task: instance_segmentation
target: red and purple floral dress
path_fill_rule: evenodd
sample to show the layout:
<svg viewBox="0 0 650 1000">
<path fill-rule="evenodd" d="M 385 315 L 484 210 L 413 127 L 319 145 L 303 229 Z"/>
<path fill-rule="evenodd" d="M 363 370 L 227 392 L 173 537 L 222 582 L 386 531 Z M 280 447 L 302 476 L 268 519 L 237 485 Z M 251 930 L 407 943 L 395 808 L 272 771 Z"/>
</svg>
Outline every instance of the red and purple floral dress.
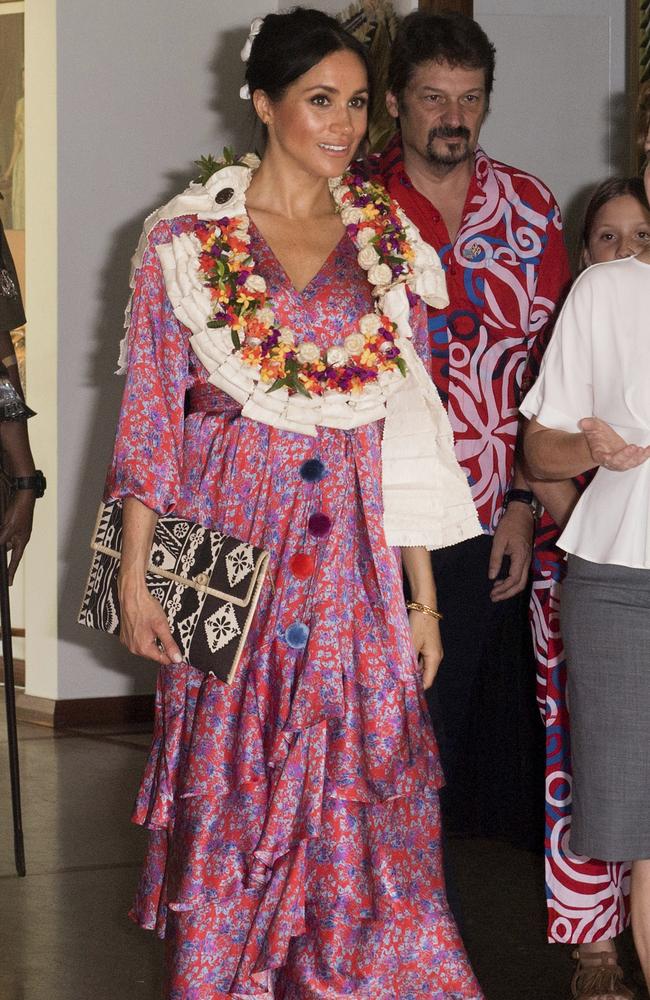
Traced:
<svg viewBox="0 0 650 1000">
<path fill-rule="evenodd" d="M 155 246 L 196 224 L 193 216 L 156 224 L 137 276 L 133 303 L 127 381 L 106 498 L 134 496 L 160 514 L 171 511 L 269 549 L 271 566 L 235 682 L 229 686 L 184 664 L 160 669 L 154 741 L 135 809 L 135 820 L 150 830 L 149 846 L 133 912 L 135 921 L 167 938 L 167 999 L 216 1000 L 251 997 L 300 1000 L 481 1000 L 481 991 L 470 968 L 445 897 L 440 857 L 438 795 L 441 773 L 404 609 L 399 551 L 386 546 L 383 527 L 380 421 L 351 431 L 319 428 L 315 439 L 242 418 L 238 403 L 206 384 L 206 373 L 191 351 L 188 330 L 176 320 L 166 294 Z M 257 272 L 266 279 L 278 320 L 323 347 L 340 343 L 372 305 L 370 286 L 345 235 L 313 280 L 298 293 L 260 235 L 250 227 Z M 413 322 L 419 354 L 428 362 L 425 312 Z"/>
</svg>

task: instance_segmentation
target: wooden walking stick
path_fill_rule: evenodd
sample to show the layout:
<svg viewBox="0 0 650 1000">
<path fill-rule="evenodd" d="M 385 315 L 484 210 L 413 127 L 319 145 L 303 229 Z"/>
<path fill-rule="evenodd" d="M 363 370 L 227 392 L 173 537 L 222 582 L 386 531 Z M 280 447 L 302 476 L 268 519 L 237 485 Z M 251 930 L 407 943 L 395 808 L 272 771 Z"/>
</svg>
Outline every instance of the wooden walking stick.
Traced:
<svg viewBox="0 0 650 1000">
<path fill-rule="evenodd" d="M 7 547 L 4 543 L 0 548 L 0 619 L 2 635 L 2 651 L 4 667 L 4 680 L 10 773 L 13 823 L 15 865 L 18 876 L 24 877 L 26 872 L 20 789 L 20 777 L 15 698 L 15 683 L 12 640 L 7 555 Z M 0 476 L 0 515 L 3 521 L 10 497 L 7 476 L 3 472 Z"/>
</svg>

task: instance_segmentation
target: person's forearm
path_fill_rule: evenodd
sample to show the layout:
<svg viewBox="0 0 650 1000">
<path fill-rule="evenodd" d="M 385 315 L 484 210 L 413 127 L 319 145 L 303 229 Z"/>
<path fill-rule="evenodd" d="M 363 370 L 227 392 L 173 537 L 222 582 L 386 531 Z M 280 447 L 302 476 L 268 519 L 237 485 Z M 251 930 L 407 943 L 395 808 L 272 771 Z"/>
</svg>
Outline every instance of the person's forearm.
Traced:
<svg viewBox="0 0 650 1000">
<path fill-rule="evenodd" d="M 121 587 L 143 585 L 148 566 L 152 541 L 158 515 L 134 497 L 128 497 L 123 502 L 122 545 L 119 579 Z"/>
<path fill-rule="evenodd" d="M 528 479 L 521 464 L 517 461 L 515 461 L 510 489 L 519 489 L 527 491 L 531 489 Z"/>
<path fill-rule="evenodd" d="M 0 422 L 0 444 L 2 449 L 3 465 L 6 473 L 14 477 L 31 477 L 35 471 L 35 466 L 30 447 L 26 420 L 5 420 Z"/>
<path fill-rule="evenodd" d="M 533 477 L 537 480 L 563 480 L 572 478 L 594 467 L 594 460 L 585 436 L 582 432 L 573 433 L 544 427 L 533 420 L 527 429 L 524 442 L 524 450 L 527 464 Z"/>
<path fill-rule="evenodd" d="M 10 331 L 0 331 L 0 360 L 4 365 L 6 369 L 6 375 L 13 386 L 24 400 L 24 394 L 20 379 L 19 371 L 12 338 Z"/>
<path fill-rule="evenodd" d="M 529 482 L 530 487 L 538 500 L 546 510 L 557 526 L 563 528 L 567 522 L 579 497 L 578 489 L 572 479 L 553 481 L 536 480 L 531 478 Z"/>
<path fill-rule="evenodd" d="M 432 608 L 437 609 L 437 596 L 429 551 L 422 547 L 403 547 L 401 550 L 403 563 L 409 586 L 412 600 L 426 605 Z"/>
</svg>

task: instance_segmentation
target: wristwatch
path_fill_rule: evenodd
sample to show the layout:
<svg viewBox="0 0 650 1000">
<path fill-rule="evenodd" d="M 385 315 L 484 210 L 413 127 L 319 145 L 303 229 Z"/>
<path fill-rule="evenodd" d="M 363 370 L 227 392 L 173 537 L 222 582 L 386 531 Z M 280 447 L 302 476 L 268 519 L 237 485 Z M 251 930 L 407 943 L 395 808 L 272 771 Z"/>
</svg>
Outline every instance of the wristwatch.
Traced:
<svg viewBox="0 0 650 1000">
<path fill-rule="evenodd" d="M 511 502 L 520 502 L 525 504 L 530 507 L 534 517 L 538 518 L 541 514 L 542 508 L 532 491 L 521 489 L 513 488 L 507 490 L 505 494 L 503 504 L 505 510 Z"/>
<path fill-rule="evenodd" d="M 47 485 L 45 477 L 41 470 L 35 470 L 34 475 L 19 477 L 14 477 L 12 483 L 15 490 L 34 490 L 36 499 L 43 497 Z"/>
</svg>

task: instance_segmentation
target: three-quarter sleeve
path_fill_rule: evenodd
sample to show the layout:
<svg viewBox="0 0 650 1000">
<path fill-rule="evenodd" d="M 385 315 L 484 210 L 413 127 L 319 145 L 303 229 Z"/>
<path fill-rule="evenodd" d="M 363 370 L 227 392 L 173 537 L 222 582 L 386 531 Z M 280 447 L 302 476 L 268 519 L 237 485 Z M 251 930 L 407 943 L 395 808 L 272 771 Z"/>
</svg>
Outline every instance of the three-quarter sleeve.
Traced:
<svg viewBox="0 0 650 1000">
<path fill-rule="evenodd" d="M 546 427 L 573 433 L 578 431 L 578 421 L 593 414 L 593 387 L 592 338 L 593 300 L 591 276 L 586 271 L 575 284 L 564 305 L 542 362 L 539 376 L 535 384 L 525 397 L 520 408 L 526 418 L 536 417 L 539 423 Z"/>
<path fill-rule="evenodd" d="M 159 223 L 151 234 L 135 281 L 128 340 L 128 366 L 113 457 L 105 488 L 104 500 L 134 497 L 161 516 L 172 510 L 179 496 L 183 463 L 184 411 L 185 394 L 188 383 L 189 332 L 175 318 L 165 290 L 156 244 L 169 241 L 171 234 L 168 223 Z"/>
</svg>

